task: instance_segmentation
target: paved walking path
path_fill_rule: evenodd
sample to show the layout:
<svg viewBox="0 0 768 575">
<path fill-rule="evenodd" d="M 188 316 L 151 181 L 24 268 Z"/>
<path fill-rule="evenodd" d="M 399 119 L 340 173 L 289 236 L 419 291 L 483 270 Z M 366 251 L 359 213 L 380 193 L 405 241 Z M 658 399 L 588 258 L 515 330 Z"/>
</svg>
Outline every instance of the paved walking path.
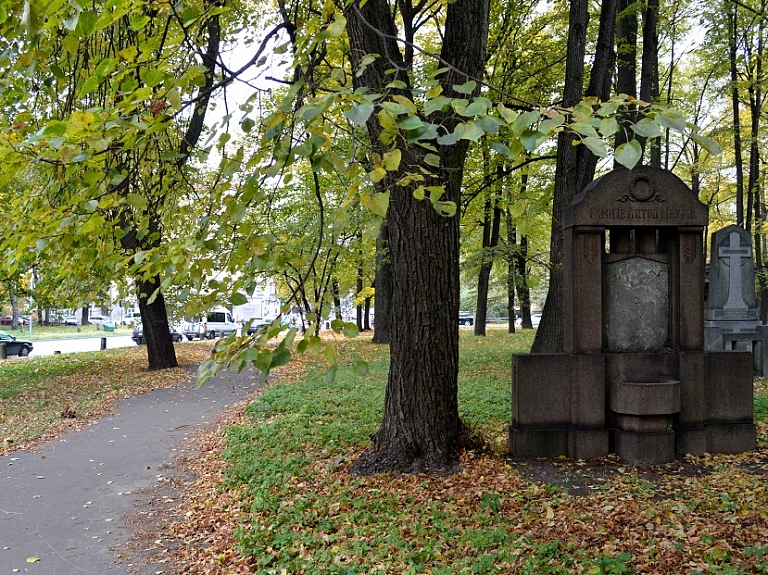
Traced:
<svg viewBox="0 0 768 575">
<path fill-rule="evenodd" d="M 122 575 L 128 573 L 127 561 L 118 557 L 122 545 L 131 538 L 132 530 L 123 521 L 142 498 L 140 490 L 168 479 L 169 467 L 184 450 L 180 444 L 195 426 L 210 422 L 228 406 L 256 391 L 258 380 L 251 371 L 240 374 L 226 373 L 218 376 L 201 388 L 197 388 L 192 373 L 187 383 L 120 401 L 115 414 L 31 451 L 19 452 L 0 457 L 0 574 L 29 573 L 40 575 Z"/>
</svg>

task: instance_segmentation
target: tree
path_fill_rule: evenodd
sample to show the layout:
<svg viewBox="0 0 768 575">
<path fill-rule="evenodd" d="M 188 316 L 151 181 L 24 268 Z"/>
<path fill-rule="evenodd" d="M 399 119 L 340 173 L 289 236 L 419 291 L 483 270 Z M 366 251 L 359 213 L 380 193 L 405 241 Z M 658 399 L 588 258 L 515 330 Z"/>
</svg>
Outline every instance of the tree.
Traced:
<svg viewBox="0 0 768 575">
<path fill-rule="evenodd" d="M 459 280 L 458 254 L 459 240 L 458 217 L 440 214 L 432 205 L 414 198 L 415 185 L 395 185 L 400 179 L 407 176 L 406 167 L 424 165 L 429 174 L 428 185 L 444 186 L 446 201 L 458 202 L 468 141 L 460 141 L 450 145 L 439 145 L 435 152 L 440 159 L 429 165 L 425 148 L 405 142 L 398 146 L 404 169 L 391 171 L 386 177 L 390 198 L 387 220 L 393 303 L 390 328 L 390 370 L 388 378 L 384 420 L 370 447 L 355 465 L 356 473 L 366 473 L 390 470 L 442 469 L 450 464 L 459 445 L 461 428 L 457 404 Z M 385 0 L 373 0 L 364 3 L 352 2 L 345 12 L 350 43 L 350 54 L 357 88 L 380 94 L 388 92 L 403 99 L 403 106 L 416 99 L 412 78 L 406 73 L 411 65 L 398 46 L 394 12 Z M 445 97 L 460 96 L 455 88 L 482 76 L 489 17 L 489 2 L 485 0 L 459 0 L 446 6 L 440 62 L 447 69 L 435 77 Z M 381 142 L 385 127 L 378 115 L 371 115 L 366 122 L 371 142 Z M 441 124 L 449 134 L 459 121 L 451 115 L 435 110 L 433 122 Z M 397 3 L 406 28 L 414 23 L 416 14 L 410 1 Z M 380 56 L 366 65 L 372 55 Z M 477 94 L 478 85 L 469 95 Z"/>
</svg>

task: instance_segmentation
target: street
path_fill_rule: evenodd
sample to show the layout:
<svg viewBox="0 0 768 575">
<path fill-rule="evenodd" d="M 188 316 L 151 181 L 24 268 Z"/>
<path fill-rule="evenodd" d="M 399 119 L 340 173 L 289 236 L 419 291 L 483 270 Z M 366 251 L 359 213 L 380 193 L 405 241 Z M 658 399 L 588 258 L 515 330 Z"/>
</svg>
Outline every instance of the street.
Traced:
<svg viewBox="0 0 768 575">
<path fill-rule="evenodd" d="M 101 337 L 91 337 L 87 338 L 80 338 L 49 340 L 33 341 L 34 348 L 30 356 L 34 356 L 53 355 L 55 351 L 66 353 L 88 351 L 97 351 L 101 349 Z M 106 337 L 107 349 L 122 347 L 136 346 L 130 336 L 112 336 Z"/>
</svg>

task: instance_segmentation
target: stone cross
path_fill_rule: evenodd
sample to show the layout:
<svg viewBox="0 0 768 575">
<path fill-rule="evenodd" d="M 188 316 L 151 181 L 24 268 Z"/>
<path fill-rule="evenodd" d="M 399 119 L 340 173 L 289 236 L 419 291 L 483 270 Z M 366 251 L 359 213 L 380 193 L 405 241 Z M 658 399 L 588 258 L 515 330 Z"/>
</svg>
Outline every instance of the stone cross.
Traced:
<svg viewBox="0 0 768 575">
<path fill-rule="evenodd" d="M 718 254 L 721 258 L 729 260 L 729 285 L 728 298 L 722 309 L 744 309 L 746 305 L 743 299 L 741 270 L 742 260 L 745 258 L 751 259 L 752 255 L 751 248 L 748 246 L 741 247 L 740 242 L 740 235 L 736 232 L 730 232 L 729 237 L 729 245 L 720 248 Z"/>
</svg>

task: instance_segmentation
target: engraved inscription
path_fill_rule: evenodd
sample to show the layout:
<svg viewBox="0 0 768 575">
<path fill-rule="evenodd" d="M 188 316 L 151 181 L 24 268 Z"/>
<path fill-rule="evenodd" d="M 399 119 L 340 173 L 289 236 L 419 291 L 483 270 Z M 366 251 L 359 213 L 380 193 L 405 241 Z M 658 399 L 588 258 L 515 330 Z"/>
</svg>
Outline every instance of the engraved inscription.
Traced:
<svg viewBox="0 0 768 575">
<path fill-rule="evenodd" d="M 627 208 L 594 208 L 590 210 L 590 216 L 592 219 L 613 220 L 685 220 L 694 218 L 693 209 L 683 209 L 656 207 L 651 207 L 635 208 L 629 207 Z"/>
</svg>

